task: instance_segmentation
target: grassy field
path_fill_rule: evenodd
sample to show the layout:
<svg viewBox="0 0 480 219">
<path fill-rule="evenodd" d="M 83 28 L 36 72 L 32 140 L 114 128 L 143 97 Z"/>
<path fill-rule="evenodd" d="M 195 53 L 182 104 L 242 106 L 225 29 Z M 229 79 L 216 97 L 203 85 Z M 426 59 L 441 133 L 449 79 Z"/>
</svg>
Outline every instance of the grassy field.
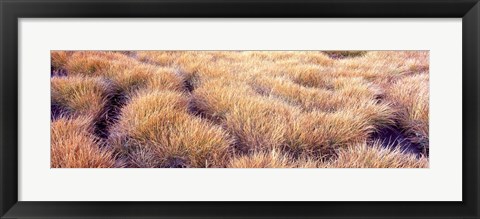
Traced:
<svg viewBox="0 0 480 219">
<path fill-rule="evenodd" d="M 153 168 L 409 168 L 428 168 L 429 138 L 429 51 L 159 51 L 51 51 L 51 168 L 126 168 L 130 167 Z"/>
</svg>

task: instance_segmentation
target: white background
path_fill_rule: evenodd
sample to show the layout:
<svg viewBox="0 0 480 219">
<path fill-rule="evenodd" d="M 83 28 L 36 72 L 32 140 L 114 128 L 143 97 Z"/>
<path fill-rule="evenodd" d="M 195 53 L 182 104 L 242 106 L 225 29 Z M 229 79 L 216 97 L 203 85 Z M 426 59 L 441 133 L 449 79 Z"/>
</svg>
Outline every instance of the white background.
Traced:
<svg viewBox="0 0 480 219">
<path fill-rule="evenodd" d="M 19 136 L 19 201 L 132 201 L 231 200 L 299 200 L 338 201 L 350 200 L 375 201 L 427 201 L 462 201 L 461 160 L 462 135 L 461 86 L 461 19 L 20 19 L 19 24 L 19 105 L 20 113 Z M 431 65 L 430 70 L 431 95 L 430 100 L 430 168 L 426 169 L 50 169 L 50 50 L 430 50 Z"/>
</svg>

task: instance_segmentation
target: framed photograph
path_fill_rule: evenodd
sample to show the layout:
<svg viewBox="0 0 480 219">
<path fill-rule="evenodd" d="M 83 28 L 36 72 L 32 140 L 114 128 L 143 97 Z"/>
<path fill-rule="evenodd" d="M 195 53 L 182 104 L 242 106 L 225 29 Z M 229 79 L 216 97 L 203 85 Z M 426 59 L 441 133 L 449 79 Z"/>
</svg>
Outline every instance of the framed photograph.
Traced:
<svg viewBox="0 0 480 219">
<path fill-rule="evenodd" d="M 65 0 L 5 1 L 0 2 L 1 23 L 0 126 L 1 155 L 0 188 L 0 217 L 5 218 L 240 218 L 479 218 L 479 152 L 478 148 L 479 40 L 480 5 L 477 0 L 353 1 L 343 0 L 203 1 L 131 0 L 109 1 Z"/>
</svg>

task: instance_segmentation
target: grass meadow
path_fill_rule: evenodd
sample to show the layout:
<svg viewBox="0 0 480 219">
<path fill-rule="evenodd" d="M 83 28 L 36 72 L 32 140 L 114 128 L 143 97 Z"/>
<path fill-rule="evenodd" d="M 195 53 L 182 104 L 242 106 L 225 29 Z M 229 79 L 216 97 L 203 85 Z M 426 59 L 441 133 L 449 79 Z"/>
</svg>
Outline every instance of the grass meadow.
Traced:
<svg viewBox="0 0 480 219">
<path fill-rule="evenodd" d="M 51 168 L 429 168 L 429 51 L 51 51 Z"/>
</svg>

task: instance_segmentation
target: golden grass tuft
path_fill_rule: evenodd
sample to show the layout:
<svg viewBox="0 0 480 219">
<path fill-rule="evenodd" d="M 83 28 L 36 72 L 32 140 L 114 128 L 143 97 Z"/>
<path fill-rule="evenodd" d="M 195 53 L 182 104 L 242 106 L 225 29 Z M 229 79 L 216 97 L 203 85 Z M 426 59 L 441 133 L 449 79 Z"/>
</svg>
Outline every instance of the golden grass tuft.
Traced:
<svg viewBox="0 0 480 219">
<path fill-rule="evenodd" d="M 290 155 L 280 151 L 276 150 L 257 152 L 251 154 L 236 156 L 232 158 L 227 167 L 230 168 L 429 168 L 429 163 L 427 157 L 418 157 L 415 155 L 404 152 L 396 146 L 384 146 L 377 142 L 372 145 L 362 142 L 337 150 L 335 159 L 331 159 L 326 161 L 321 159 L 314 159 L 307 157 L 303 157 L 295 158 Z"/>
<path fill-rule="evenodd" d="M 61 118 L 51 122 L 51 168 L 103 168 L 116 167 L 116 162 L 113 153 L 105 149 L 101 149 L 96 138 L 89 132 L 90 128 L 89 121 L 90 123 L 91 118 L 85 118 L 80 117 L 73 119 Z"/>
<path fill-rule="evenodd" d="M 114 66 L 109 70 L 106 76 L 111 79 L 118 89 L 119 89 L 127 95 L 132 95 L 136 91 L 142 89 L 166 90 L 170 90 L 181 91 L 185 89 L 183 79 L 175 69 L 167 68 L 160 68 L 146 64 L 138 64 L 136 65 L 132 65 L 127 68 L 120 66 L 120 70 L 116 70 Z"/>
<path fill-rule="evenodd" d="M 291 127 L 288 137 L 287 148 L 297 154 L 322 154 L 329 153 L 334 148 L 342 147 L 359 142 L 364 141 L 375 131 L 386 126 L 394 124 L 390 114 L 389 108 L 384 108 L 385 111 L 364 109 L 361 108 L 356 110 L 354 109 L 343 110 L 331 113 L 326 112 L 316 111 L 301 114 L 295 121 Z"/>
<path fill-rule="evenodd" d="M 217 123 L 225 119 L 226 114 L 232 110 L 235 104 L 237 104 L 240 100 L 250 96 L 256 94 L 254 90 L 246 84 L 242 83 L 229 83 L 222 80 L 219 79 L 215 80 L 210 80 L 200 87 L 196 89 L 192 92 L 191 103 L 193 107 L 203 115 Z"/>
<path fill-rule="evenodd" d="M 136 93 L 127 104 L 123 109 L 121 115 L 130 118 L 129 120 L 125 120 L 125 122 L 132 123 L 140 122 L 140 119 L 152 117 L 159 113 L 166 111 L 172 111 L 180 113 L 187 113 L 188 99 L 183 93 L 171 91 L 154 90 L 152 91 L 143 90 Z M 135 126 L 134 124 L 125 124 L 126 127 Z M 122 125 L 121 123 L 118 125 Z"/>
<path fill-rule="evenodd" d="M 88 116 L 94 119 L 100 117 L 103 113 L 109 95 L 111 91 L 110 85 L 104 79 L 97 77 L 91 77 L 74 76 L 70 77 L 51 77 L 51 99 L 52 105 L 58 105 L 67 115 L 78 116 Z"/>
<path fill-rule="evenodd" d="M 226 133 L 220 128 L 187 113 L 187 108 L 188 100 L 183 94 L 170 91 L 155 91 L 153 92 L 138 93 L 122 110 L 120 120 L 110 137 L 111 144 L 124 156 L 128 157 L 131 166 L 136 167 L 217 167 L 224 166 L 230 152 L 230 141 Z"/>
<path fill-rule="evenodd" d="M 182 91 L 186 90 L 185 78 L 175 69 L 169 68 L 157 68 L 152 74 L 152 76 L 147 79 L 146 82 L 146 89 L 168 90 L 177 91 Z"/>
<path fill-rule="evenodd" d="M 416 75 L 408 76 L 397 81 L 390 89 L 389 96 L 399 109 L 398 117 L 401 126 L 405 128 L 405 132 L 410 136 L 411 140 L 424 146 L 426 151 L 428 148 L 429 124 L 429 78 L 428 74 L 418 74 Z"/>
<path fill-rule="evenodd" d="M 257 78 L 253 85 L 262 94 L 267 96 L 270 95 L 280 98 L 291 104 L 297 105 L 303 109 L 309 111 L 319 109 L 329 110 L 335 106 L 331 105 L 335 103 L 328 103 L 333 95 L 333 92 L 323 89 L 308 88 L 295 83 L 285 78 L 277 77 L 278 78 L 264 77 L 262 78 Z"/>
<path fill-rule="evenodd" d="M 276 149 L 280 148 L 285 144 L 286 140 L 285 136 L 293 119 L 298 113 L 300 112 L 293 107 L 286 104 L 281 101 L 271 98 L 267 99 L 259 97 L 250 97 L 239 100 L 225 116 L 224 127 L 236 138 L 236 148 L 240 151 L 246 153 L 256 151 Z"/>
<path fill-rule="evenodd" d="M 332 80 L 331 85 L 326 88 L 322 88 L 306 87 L 296 83 L 286 78 L 282 77 L 271 78 L 271 77 L 256 78 L 253 86 L 263 94 L 266 95 L 272 95 L 282 99 L 287 102 L 301 107 L 305 111 L 310 111 L 319 110 L 328 112 L 332 112 L 340 109 L 353 107 L 363 103 L 364 102 L 373 101 L 376 97 L 380 95 L 372 86 L 360 79 L 354 78 L 349 78 L 348 83 L 344 78 Z"/>
<path fill-rule="evenodd" d="M 231 159 L 227 167 L 230 168 L 291 168 L 295 166 L 291 159 L 288 155 L 284 154 L 277 150 L 272 150 L 268 152 L 262 151 L 264 152 L 256 152 L 252 154 L 238 156 Z"/>
<path fill-rule="evenodd" d="M 103 77 L 112 82 L 116 89 L 128 95 L 142 88 L 146 87 L 156 89 L 180 90 L 184 89 L 184 77 L 175 69 L 167 67 L 159 67 L 155 65 L 140 62 L 121 53 L 105 52 L 79 52 L 72 55 L 66 64 L 66 69 L 69 75 L 79 75 L 86 76 Z"/>
<path fill-rule="evenodd" d="M 148 62 L 164 66 L 168 66 L 173 64 L 178 57 L 179 53 L 175 51 L 139 51 L 138 50 L 137 55 L 139 59 L 140 60 L 144 62 Z"/>
<path fill-rule="evenodd" d="M 337 158 L 332 162 L 326 165 L 326 167 L 333 168 L 429 168 L 428 158 L 424 157 L 417 158 L 417 155 L 402 152 L 398 147 L 386 147 L 377 142 L 371 145 L 364 143 L 355 144 L 349 147 L 341 149 L 337 152 Z"/>
<path fill-rule="evenodd" d="M 100 75 L 110 67 L 109 61 L 115 58 L 111 56 L 116 56 L 120 57 L 124 55 L 119 53 L 99 52 L 77 52 L 72 54 L 65 65 L 65 69 L 67 70 L 70 75 L 98 76 Z"/>
<path fill-rule="evenodd" d="M 325 166 L 325 163 L 319 159 L 314 160 L 314 159 L 302 157 L 296 159 L 290 155 L 278 150 L 273 150 L 267 151 L 256 152 L 249 154 L 236 156 L 231 159 L 226 168 L 320 168 Z"/>
<path fill-rule="evenodd" d="M 52 51 L 51 54 L 51 66 L 55 69 L 59 69 L 64 68 L 70 57 L 71 53 L 67 51 Z"/>
</svg>

